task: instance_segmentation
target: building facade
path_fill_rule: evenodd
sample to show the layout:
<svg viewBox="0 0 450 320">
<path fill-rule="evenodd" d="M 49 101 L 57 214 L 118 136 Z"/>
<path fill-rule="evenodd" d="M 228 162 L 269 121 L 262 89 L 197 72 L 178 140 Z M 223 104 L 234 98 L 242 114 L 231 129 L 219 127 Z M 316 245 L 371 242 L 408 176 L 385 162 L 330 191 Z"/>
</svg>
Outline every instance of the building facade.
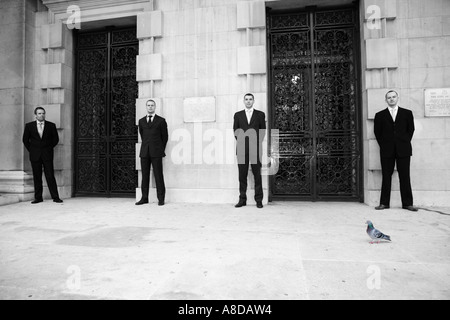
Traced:
<svg viewBox="0 0 450 320">
<path fill-rule="evenodd" d="M 2 109 L 0 144 L 0 192 L 3 203 L 33 199 L 33 184 L 28 155 L 21 142 L 24 123 L 34 120 L 33 109 L 42 105 L 47 111 L 47 119 L 57 124 L 60 142 L 56 149 L 55 168 L 60 195 L 64 198 L 77 196 L 140 197 L 139 138 L 136 123 L 146 113 L 145 104 L 148 99 L 156 100 L 158 114 L 166 118 L 169 128 L 169 138 L 164 165 L 168 202 L 235 203 L 238 199 L 238 174 L 233 130 L 233 113 L 244 108 L 243 97 L 248 91 L 255 95 L 255 108 L 265 111 L 268 131 L 264 142 L 263 171 L 264 201 L 355 201 L 378 205 L 381 185 L 379 149 L 372 130 L 375 113 L 385 108 L 384 94 L 392 88 L 400 92 L 400 105 L 414 111 L 416 128 L 414 138 L 411 176 L 415 202 L 419 206 L 450 206 L 450 1 L 446 0 L 334 0 L 252 0 L 0 0 L 0 105 Z M 401 206 L 398 178 L 393 176 L 392 206 Z M 253 190 L 248 191 L 249 200 L 253 197 Z M 152 188 L 151 199 L 157 198 Z"/>
</svg>

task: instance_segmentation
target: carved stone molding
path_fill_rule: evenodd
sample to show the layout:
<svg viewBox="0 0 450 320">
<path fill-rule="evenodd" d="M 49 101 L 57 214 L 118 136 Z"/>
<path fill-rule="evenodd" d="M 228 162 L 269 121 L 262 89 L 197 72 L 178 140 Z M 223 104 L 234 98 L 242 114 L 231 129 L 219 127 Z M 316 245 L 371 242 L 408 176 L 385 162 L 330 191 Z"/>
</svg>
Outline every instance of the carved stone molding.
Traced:
<svg viewBox="0 0 450 320">
<path fill-rule="evenodd" d="M 138 5 L 149 6 L 153 6 L 153 0 L 42 0 L 43 4 L 50 10 L 56 14 L 66 12 L 68 6 L 72 5 L 76 5 L 82 9 L 88 10 L 99 9 L 106 9 L 112 7 L 122 6 L 127 5 L 131 6 Z"/>
<path fill-rule="evenodd" d="M 71 6 L 77 6 L 74 8 L 79 8 L 81 23 L 102 20 L 114 19 L 135 16 L 140 12 L 151 11 L 153 7 L 153 0 L 43 0 L 43 4 L 49 9 L 50 17 L 51 22 L 67 20 L 70 16 L 74 14 L 69 8 Z"/>
</svg>

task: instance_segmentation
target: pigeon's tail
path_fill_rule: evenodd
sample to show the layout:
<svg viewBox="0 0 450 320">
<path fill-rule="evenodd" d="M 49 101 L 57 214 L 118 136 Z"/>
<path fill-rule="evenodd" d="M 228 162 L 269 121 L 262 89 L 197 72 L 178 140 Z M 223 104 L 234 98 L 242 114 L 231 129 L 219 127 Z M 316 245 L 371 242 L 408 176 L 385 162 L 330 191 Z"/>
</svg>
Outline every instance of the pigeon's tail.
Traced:
<svg viewBox="0 0 450 320">
<path fill-rule="evenodd" d="M 382 239 L 389 241 L 391 241 L 391 240 L 390 236 L 386 235 L 383 234 Z"/>
</svg>

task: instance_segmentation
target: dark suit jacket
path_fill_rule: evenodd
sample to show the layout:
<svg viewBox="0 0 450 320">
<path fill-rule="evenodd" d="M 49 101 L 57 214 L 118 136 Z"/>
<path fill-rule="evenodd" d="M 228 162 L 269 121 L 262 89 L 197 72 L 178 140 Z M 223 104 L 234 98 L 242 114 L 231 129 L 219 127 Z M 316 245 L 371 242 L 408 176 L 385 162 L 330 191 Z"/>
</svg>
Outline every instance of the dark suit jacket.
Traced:
<svg viewBox="0 0 450 320">
<path fill-rule="evenodd" d="M 401 157 L 399 158 L 412 156 L 412 147 L 411 142 L 415 130 L 413 113 L 410 110 L 399 107 L 395 123 L 394 122 L 388 109 L 384 109 L 376 114 L 374 124 L 374 132 L 380 148 L 381 157 Z"/>
<path fill-rule="evenodd" d="M 148 123 L 146 117 L 141 118 L 139 121 L 139 132 L 141 136 L 142 142 L 140 153 L 140 157 L 149 158 L 166 157 L 165 150 L 168 140 L 168 133 L 167 124 L 164 118 L 163 118 L 155 114 L 153 121 Z"/>
<path fill-rule="evenodd" d="M 30 161 L 39 161 L 40 158 L 45 161 L 53 161 L 54 153 L 54 147 L 58 144 L 59 140 L 57 129 L 55 124 L 49 121 L 45 120 L 43 135 L 42 140 L 39 135 L 37 127 L 37 122 L 35 121 L 26 124 L 25 127 L 23 137 L 23 143 L 28 151 L 29 151 Z"/>
<path fill-rule="evenodd" d="M 261 111 L 254 109 L 252 117 L 249 125 L 246 115 L 245 109 L 234 114 L 234 123 L 233 128 L 235 136 L 237 140 L 237 151 L 238 159 L 244 156 L 248 156 L 252 159 L 257 159 L 261 160 L 262 142 L 266 133 L 265 113 Z M 245 154 L 239 150 L 245 151 Z M 241 145 L 245 142 L 245 145 Z M 239 163 L 243 163 L 240 160 Z M 250 147 L 251 142 L 252 146 Z"/>
</svg>

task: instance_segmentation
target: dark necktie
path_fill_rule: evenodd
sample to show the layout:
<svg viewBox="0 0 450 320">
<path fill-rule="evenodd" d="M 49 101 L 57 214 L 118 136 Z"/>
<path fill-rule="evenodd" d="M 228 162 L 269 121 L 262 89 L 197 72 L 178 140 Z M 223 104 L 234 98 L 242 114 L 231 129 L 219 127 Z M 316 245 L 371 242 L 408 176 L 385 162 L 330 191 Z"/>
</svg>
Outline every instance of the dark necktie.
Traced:
<svg viewBox="0 0 450 320">
<path fill-rule="evenodd" d="M 42 138 L 43 134 L 43 122 L 39 122 L 38 131 L 40 138 Z"/>
</svg>

